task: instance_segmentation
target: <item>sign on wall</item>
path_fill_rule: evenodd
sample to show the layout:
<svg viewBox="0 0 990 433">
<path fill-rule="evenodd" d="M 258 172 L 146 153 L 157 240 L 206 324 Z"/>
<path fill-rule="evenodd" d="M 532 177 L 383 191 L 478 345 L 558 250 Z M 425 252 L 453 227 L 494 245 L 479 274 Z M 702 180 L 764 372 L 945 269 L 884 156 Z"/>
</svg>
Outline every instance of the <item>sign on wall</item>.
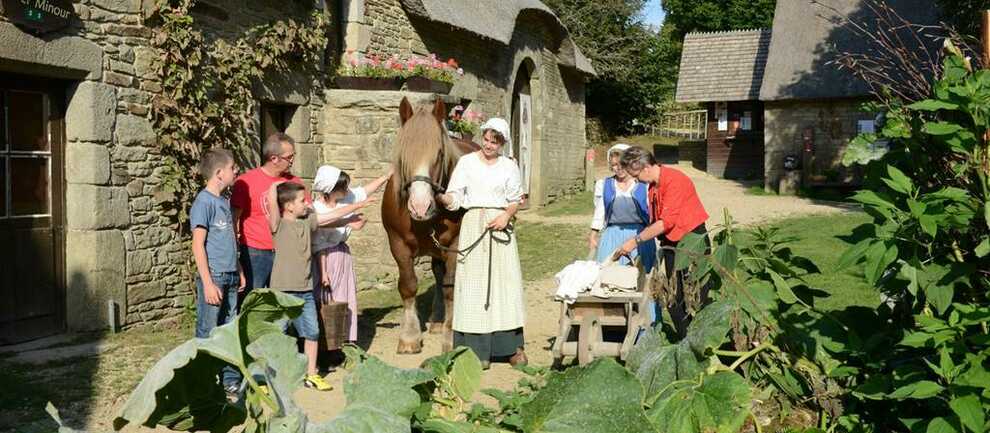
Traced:
<svg viewBox="0 0 990 433">
<path fill-rule="evenodd" d="M 39 34 L 55 31 L 68 26 L 76 15 L 71 0 L 2 0 L 3 8 L 3 15 L 13 23 L 22 28 L 27 29 Z"/>
</svg>

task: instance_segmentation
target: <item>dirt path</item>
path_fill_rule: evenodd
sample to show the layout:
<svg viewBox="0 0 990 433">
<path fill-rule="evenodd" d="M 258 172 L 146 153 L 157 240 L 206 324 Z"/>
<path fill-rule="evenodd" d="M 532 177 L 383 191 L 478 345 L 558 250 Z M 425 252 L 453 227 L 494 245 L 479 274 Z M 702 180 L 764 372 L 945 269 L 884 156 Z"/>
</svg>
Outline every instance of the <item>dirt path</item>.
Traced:
<svg viewBox="0 0 990 433">
<path fill-rule="evenodd" d="M 557 284 L 551 279 L 527 283 L 526 289 L 527 319 L 525 331 L 526 348 L 530 363 L 534 365 L 549 365 L 552 361 L 549 350 L 551 337 L 557 334 L 557 318 L 559 314 L 559 304 L 552 301 L 550 297 Z M 375 325 L 375 337 L 367 351 L 391 365 L 406 368 L 417 368 L 424 360 L 441 353 L 441 335 L 424 333 L 423 352 L 415 355 L 399 355 L 395 353 L 400 331 L 401 309 L 395 309 Z M 343 379 L 346 374 L 341 368 L 327 377 L 335 389 L 329 392 L 320 392 L 305 388 L 298 391 L 295 396 L 295 400 L 304 410 L 312 421 L 317 422 L 332 419 L 347 404 L 343 392 Z M 496 363 L 483 375 L 481 388 L 496 388 L 508 390 L 514 387 L 523 374 L 514 370 L 507 364 Z M 479 393 L 475 397 L 475 401 L 485 401 L 488 397 Z"/>
<path fill-rule="evenodd" d="M 833 204 L 819 203 L 797 197 L 775 196 L 759 196 L 746 193 L 747 185 L 738 182 L 716 179 L 700 171 L 684 167 L 677 167 L 693 179 L 706 208 L 712 216 L 708 227 L 723 223 L 723 209 L 728 209 L 738 224 L 753 224 L 791 216 L 845 212 L 849 208 Z M 527 283 L 527 318 L 525 330 L 527 353 L 533 365 L 549 365 L 552 361 L 549 350 L 551 339 L 557 335 L 559 304 L 549 298 L 556 286 L 555 281 L 551 278 Z M 416 355 L 397 355 L 395 351 L 399 336 L 400 309 L 395 309 L 373 325 L 375 333 L 367 352 L 392 365 L 407 368 L 417 367 L 426 359 L 440 353 L 440 335 L 425 334 L 423 351 Z M 294 398 L 314 422 L 333 418 L 345 405 L 342 382 L 346 372 L 339 370 L 327 377 L 336 389 L 325 393 L 302 388 Z M 522 375 L 505 364 L 493 364 L 491 369 L 483 375 L 482 388 L 511 389 Z M 520 213 L 522 221 L 584 225 L 590 221 L 590 210 L 587 215 L 571 215 L 556 217 L 547 217 L 535 212 Z"/>
</svg>

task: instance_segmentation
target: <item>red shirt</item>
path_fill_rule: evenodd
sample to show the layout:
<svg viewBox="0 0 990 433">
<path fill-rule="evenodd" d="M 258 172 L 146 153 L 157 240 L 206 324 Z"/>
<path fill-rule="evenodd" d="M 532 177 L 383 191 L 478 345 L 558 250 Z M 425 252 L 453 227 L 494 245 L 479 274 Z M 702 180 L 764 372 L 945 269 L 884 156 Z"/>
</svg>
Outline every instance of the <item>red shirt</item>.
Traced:
<svg viewBox="0 0 990 433">
<path fill-rule="evenodd" d="M 232 187 L 231 205 L 241 211 L 240 217 L 237 222 L 239 234 L 238 243 L 257 249 L 274 250 L 272 236 L 267 218 L 267 194 L 272 184 L 281 180 L 303 184 L 301 179 L 288 173 L 274 177 L 267 174 L 260 168 L 255 168 L 244 173 L 238 177 Z M 307 194 L 307 202 L 311 201 Z"/>
<path fill-rule="evenodd" d="M 698 196 L 694 185 L 688 176 L 677 170 L 660 165 L 660 177 L 657 183 L 650 186 L 649 195 L 652 223 L 662 219 L 664 226 L 664 232 L 667 239 L 676 242 L 682 239 L 685 234 L 692 231 L 706 221 L 709 217 Z"/>
</svg>

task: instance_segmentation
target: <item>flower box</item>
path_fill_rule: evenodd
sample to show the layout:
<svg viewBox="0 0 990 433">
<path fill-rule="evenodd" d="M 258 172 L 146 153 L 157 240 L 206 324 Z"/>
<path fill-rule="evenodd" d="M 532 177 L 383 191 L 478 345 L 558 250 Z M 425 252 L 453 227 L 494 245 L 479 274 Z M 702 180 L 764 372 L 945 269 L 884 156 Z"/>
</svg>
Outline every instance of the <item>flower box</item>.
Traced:
<svg viewBox="0 0 990 433">
<path fill-rule="evenodd" d="M 335 78 L 336 86 L 342 89 L 363 90 L 400 90 L 402 86 L 403 82 L 402 78 L 396 77 L 388 78 L 366 77 L 360 77 L 339 76 Z"/>
<path fill-rule="evenodd" d="M 452 88 L 453 84 L 452 83 L 435 80 L 420 76 L 413 76 L 406 78 L 405 82 L 406 90 L 416 92 L 424 92 L 442 94 L 448 94 Z"/>
</svg>

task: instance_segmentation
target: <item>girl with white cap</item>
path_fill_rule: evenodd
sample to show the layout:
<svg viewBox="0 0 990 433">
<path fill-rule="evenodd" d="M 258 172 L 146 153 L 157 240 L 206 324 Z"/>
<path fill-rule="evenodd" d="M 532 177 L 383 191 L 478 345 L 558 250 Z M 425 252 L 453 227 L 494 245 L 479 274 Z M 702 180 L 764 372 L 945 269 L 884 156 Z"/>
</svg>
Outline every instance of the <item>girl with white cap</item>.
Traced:
<svg viewBox="0 0 990 433">
<path fill-rule="evenodd" d="M 357 340 L 357 316 L 356 281 L 350 249 L 346 242 L 352 230 L 361 230 L 367 221 L 362 214 L 353 214 L 347 217 L 347 224 L 339 227 L 320 227 L 312 236 L 312 251 L 315 257 L 314 267 L 318 268 L 320 277 L 314 289 L 318 302 L 346 302 L 348 306 L 349 331 L 347 340 L 353 342 Z M 391 171 L 361 187 L 349 188 L 350 176 L 335 166 L 325 165 L 318 169 L 313 186 L 314 196 L 313 207 L 317 214 L 329 213 L 335 209 L 365 200 L 367 196 L 376 192 L 385 184 L 392 175 Z"/>
<path fill-rule="evenodd" d="M 472 349 L 486 368 L 494 361 L 507 359 L 511 365 L 525 364 L 527 360 L 524 350 L 523 326 L 525 309 L 520 262 L 512 220 L 523 199 L 520 171 L 515 162 L 501 155 L 503 147 L 511 144 L 509 125 L 504 119 L 492 118 L 481 126 L 482 136 L 481 149 L 463 156 L 457 162 L 446 191 L 438 200 L 450 210 L 466 209 L 460 228 L 454 295 L 453 318 L 454 346 L 466 346 Z"/>
</svg>

